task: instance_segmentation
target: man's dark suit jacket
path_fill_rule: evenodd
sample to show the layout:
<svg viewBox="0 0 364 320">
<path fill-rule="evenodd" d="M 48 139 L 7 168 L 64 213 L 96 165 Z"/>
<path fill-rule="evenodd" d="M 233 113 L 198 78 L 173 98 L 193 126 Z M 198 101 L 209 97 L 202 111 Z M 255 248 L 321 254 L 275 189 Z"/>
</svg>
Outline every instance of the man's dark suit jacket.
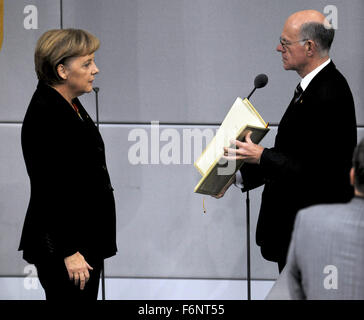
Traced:
<svg viewBox="0 0 364 320">
<path fill-rule="evenodd" d="M 116 232 L 115 205 L 112 187 L 106 165 L 104 143 L 95 125 L 77 98 L 74 100 L 84 121 L 81 120 L 68 102 L 54 89 L 40 81 L 32 98 L 24 119 L 21 138 L 23 153 L 28 174 L 30 179 L 31 191 L 30 200 L 24 224 L 19 250 L 23 250 L 23 257 L 30 263 L 35 263 L 53 257 L 63 258 L 72 255 L 78 251 L 86 257 L 102 259 L 112 256 L 116 253 Z"/>
<path fill-rule="evenodd" d="M 243 192 L 265 184 L 256 232 L 256 240 L 261 249 L 263 257 L 271 261 L 281 261 L 286 257 L 296 214 L 301 209 L 308 206 L 321 203 L 346 202 L 352 198 L 353 192 L 349 179 L 349 174 L 353 152 L 357 142 L 355 110 L 352 94 L 346 80 L 331 62 L 314 77 L 296 104 L 292 99 L 279 125 L 274 147 L 263 151 L 259 165 L 244 164 L 241 170 L 244 187 Z"/>
</svg>

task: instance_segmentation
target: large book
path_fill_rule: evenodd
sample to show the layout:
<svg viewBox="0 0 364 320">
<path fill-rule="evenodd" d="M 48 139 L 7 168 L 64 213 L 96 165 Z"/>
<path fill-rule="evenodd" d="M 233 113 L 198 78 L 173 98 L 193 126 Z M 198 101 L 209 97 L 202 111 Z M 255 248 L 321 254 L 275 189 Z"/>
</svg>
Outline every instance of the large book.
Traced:
<svg viewBox="0 0 364 320">
<path fill-rule="evenodd" d="M 194 165 L 200 173 L 202 177 L 196 186 L 194 192 L 203 194 L 214 195 L 218 195 L 228 183 L 236 171 L 240 169 L 244 162 L 243 160 L 227 160 L 223 158 L 224 152 L 224 147 L 236 147 L 229 142 L 232 140 L 244 141 L 246 134 L 250 131 L 252 132 L 251 139 L 254 143 L 258 144 L 269 131 L 268 125 L 259 114 L 247 98 L 243 99 L 238 97 L 229 111 L 214 137 L 196 161 Z"/>
</svg>

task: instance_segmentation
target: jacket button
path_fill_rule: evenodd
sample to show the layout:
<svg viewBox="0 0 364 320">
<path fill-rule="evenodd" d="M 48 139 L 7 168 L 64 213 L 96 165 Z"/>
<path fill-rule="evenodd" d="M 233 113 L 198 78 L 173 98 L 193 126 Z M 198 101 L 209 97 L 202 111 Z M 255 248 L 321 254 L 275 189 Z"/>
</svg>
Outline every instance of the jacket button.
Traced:
<svg viewBox="0 0 364 320">
<path fill-rule="evenodd" d="M 106 172 L 107 168 L 106 165 L 104 165 L 102 166 L 103 170 L 105 170 Z"/>
<path fill-rule="evenodd" d="M 102 147 L 98 147 L 98 151 L 101 152 L 103 152 L 103 148 Z"/>
</svg>

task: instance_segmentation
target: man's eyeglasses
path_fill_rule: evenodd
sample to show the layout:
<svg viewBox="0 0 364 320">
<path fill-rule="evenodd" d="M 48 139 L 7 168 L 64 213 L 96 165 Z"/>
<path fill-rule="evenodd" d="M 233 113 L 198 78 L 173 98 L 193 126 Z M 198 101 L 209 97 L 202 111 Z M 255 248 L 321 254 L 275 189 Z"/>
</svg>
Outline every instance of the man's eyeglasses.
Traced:
<svg viewBox="0 0 364 320">
<path fill-rule="evenodd" d="M 280 36 L 279 41 L 280 43 L 285 50 L 288 46 L 289 46 L 295 43 L 302 42 L 304 42 L 310 39 L 303 39 L 296 41 L 291 42 L 286 40 L 281 37 Z"/>
</svg>

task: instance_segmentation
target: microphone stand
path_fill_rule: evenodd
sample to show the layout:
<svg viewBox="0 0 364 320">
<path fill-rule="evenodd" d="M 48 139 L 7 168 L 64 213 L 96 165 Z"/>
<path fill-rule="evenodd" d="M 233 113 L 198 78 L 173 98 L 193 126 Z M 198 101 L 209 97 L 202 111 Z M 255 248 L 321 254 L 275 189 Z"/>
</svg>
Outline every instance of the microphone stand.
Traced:
<svg viewBox="0 0 364 320">
<path fill-rule="evenodd" d="M 93 90 L 95 92 L 96 106 L 96 122 L 97 128 L 99 131 L 99 112 L 98 101 L 98 97 L 99 87 L 94 87 Z"/>
<path fill-rule="evenodd" d="M 251 257 L 250 250 L 250 205 L 249 190 L 247 190 L 246 193 L 246 226 L 247 256 L 247 300 L 251 300 L 251 268 L 250 255 Z M 255 91 L 257 89 L 255 86 L 254 88 L 248 96 L 247 99 L 249 99 Z"/>
<path fill-rule="evenodd" d="M 248 96 L 247 98 L 249 101 L 249 99 L 255 91 L 257 88 L 258 87 L 254 87 L 254 88 Z"/>
<path fill-rule="evenodd" d="M 60 0 L 60 29 L 63 29 L 63 0 Z"/>
<path fill-rule="evenodd" d="M 246 193 L 246 226 L 247 248 L 247 299 L 251 301 L 251 277 L 250 248 L 250 207 L 249 190 L 247 190 Z M 248 96 L 247 99 L 249 99 L 255 91 L 257 88 L 261 88 L 265 86 L 267 84 L 268 80 L 268 76 L 264 74 L 260 74 L 255 78 L 254 83 L 254 88 Z"/>
<path fill-rule="evenodd" d="M 246 191 L 246 227 L 247 247 L 247 299 L 251 301 L 251 272 L 250 253 L 250 204 L 249 191 L 250 190 Z"/>
<path fill-rule="evenodd" d="M 94 87 L 93 90 L 95 92 L 96 112 L 96 125 L 99 132 L 99 112 L 98 101 L 98 97 L 99 87 Z M 104 259 L 102 262 L 101 274 L 102 290 L 102 300 L 105 300 L 105 284 Z"/>
</svg>

